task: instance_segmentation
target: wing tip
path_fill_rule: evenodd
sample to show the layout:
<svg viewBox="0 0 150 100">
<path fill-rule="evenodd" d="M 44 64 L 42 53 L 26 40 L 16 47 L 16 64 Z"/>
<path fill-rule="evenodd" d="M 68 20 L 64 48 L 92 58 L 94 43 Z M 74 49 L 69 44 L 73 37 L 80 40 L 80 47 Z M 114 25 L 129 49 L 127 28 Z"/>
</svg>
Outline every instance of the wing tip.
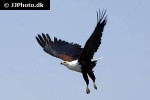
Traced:
<svg viewBox="0 0 150 100">
<path fill-rule="evenodd" d="M 107 20 L 107 14 L 106 16 L 107 9 L 100 10 L 100 8 L 97 12 L 96 10 L 97 16 L 97 23 L 102 23 L 106 24 Z"/>
</svg>

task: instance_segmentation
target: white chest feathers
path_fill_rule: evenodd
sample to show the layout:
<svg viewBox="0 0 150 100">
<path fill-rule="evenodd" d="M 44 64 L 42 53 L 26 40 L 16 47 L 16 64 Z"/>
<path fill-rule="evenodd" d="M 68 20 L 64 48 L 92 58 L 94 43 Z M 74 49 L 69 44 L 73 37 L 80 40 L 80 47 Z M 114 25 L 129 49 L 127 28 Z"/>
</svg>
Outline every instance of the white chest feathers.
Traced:
<svg viewBox="0 0 150 100">
<path fill-rule="evenodd" d="M 75 71 L 80 72 L 82 71 L 81 66 L 78 61 L 79 60 L 73 60 L 75 61 L 68 62 L 65 64 L 64 65 L 71 70 Z"/>
</svg>

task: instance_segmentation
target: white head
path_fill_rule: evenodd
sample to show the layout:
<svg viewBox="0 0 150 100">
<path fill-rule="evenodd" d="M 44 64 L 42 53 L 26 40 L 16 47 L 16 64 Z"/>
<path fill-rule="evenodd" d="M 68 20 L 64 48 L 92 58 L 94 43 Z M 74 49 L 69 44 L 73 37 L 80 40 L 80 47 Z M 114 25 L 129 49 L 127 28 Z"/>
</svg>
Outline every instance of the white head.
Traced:
<svg viewBox="0 0 150 100">
<path fill-rule="evenodd" d="M 78 60 L 75 60 L 70 62 L 68 61 L 64 61 L 59 64 L 65 65 L 68 69 L 73 70 L 79 72 L 81 72 L 81 65 L 79 65 Z"/>
<path fill-rule="evenodd" d="M 69 66 L 69 62 L 68 61 L 64 61 L 59 64 L 61 64 L 67 66 Z"/>
</svg>

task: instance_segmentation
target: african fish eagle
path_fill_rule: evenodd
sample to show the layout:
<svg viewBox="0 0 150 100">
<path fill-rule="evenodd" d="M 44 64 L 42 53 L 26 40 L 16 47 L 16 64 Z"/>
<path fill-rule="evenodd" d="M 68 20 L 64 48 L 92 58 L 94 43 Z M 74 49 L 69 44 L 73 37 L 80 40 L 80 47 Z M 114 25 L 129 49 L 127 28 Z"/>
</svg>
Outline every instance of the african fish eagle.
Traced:
<svg viewBox="0 0 150 100">
<path fill-rule="evenodd" d="M 107 20 L 107 16 L 105 16 L 106 12 L 106 10 L 104 11 L 100 11 L 100 9 L 98 13 L 97 11 L 97 24 L 94 31 L 93 32 L 89 38 L 86 42 L 84 48 L 81 48 L 81 46 L 79 44 L 71 43 L 64 41 L 55 37 L 53 42 L 48 34 L 44 34 L 40 35 L 37 36 L 36 39 L 39 44 L 43 49 L 45 52 L 55 57 L 59 58 L 63 60 L 64 61 L 60 63 L 63 65 L 64 65 L 71 70 L 76 71 L 82 73 L 82 74 L 87 86 L 86 91 L 87 94 L 91 93 L 90 92 L 90 90 L 88 86 L 89 85 L 89 81 L 88 76 L 92 79 L 94 86 L 94 87 L 97 91 L 97 85 L 96 87 L 95 81 L 96 77 L 95 77 L 93 69 L 96 65 L 96 64 L 99 59 L 93 60 L 92 61 L 94 53 L 97 52 L 98 49 L 101 43 L 102 33 L 106 24 Z"/>
</svg>

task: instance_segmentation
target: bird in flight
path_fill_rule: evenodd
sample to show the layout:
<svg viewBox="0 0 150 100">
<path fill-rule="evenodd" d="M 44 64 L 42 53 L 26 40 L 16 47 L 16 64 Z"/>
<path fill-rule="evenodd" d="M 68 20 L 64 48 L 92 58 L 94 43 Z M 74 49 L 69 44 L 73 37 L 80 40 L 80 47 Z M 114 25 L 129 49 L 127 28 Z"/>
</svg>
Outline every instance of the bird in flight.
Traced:
<svg viewBox="0 0 150 100">
<path fill-rule="evenodd" d="M 107 22 L 106 10 L 100 11 L 100 9 L 98 13 L 97 11 L 97 24 L 93 32 L 89 38 L 86 42 L 83 49 L 79 44 L 74 43 L 70 43 L 60 39 L 57 39 L 55 36 L 53 41 L 48 34 L 44 34 L 40 35 L 38 34 L 36 37 L 36 39 L 39 44 L 43 49 L 45 52 L 55 57 L 59 58 L 63 60 L 64 61 L 60 63 L 65 66 L 69 69 L 74 71 L 82 73 L 82 74 L 87 86 L 86 89 L 86 93 L 89 94 L 90 92 L 90 90 L 88 86 L 89 84 L 89 77 L 92 79 L 94 87 L 97 91 L 97 87 L 95 82 L 96 78 L 94 74 L 93 68 L 95 67 L 97 62 L 100 59 L 93 60 L 93 57 L 95 53 L 98 49 L 101 43 L 102 34 L 105 26 Z"/>
</svg>

